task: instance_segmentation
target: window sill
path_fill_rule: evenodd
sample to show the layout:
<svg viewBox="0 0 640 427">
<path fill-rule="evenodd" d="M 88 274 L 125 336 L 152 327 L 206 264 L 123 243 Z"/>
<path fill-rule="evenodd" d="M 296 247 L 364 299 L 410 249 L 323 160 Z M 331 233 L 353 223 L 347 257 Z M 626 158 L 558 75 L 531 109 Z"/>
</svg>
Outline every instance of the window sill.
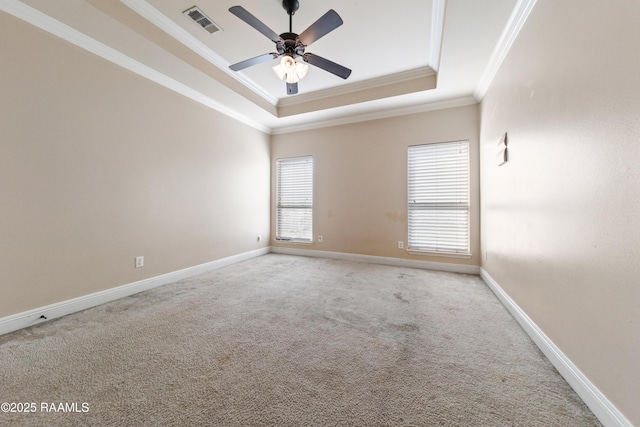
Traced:
<svg viewBox="0 0 640 427">
<path fill-rule="evenodd" d="M 438 252 L 426 251 L 411 249 L 406 250 L 410 254 L 419 255 L 450 258 L 471 259 L 473 255 L 470 253 L 452 253 Z"/>
<path fill-rule="evenodd" d="M 273 239 L 278 243 L 292 244 L 307 245 L 312 245 L 314 241 L 308 240 L 288 239 Z"/>
</svg>

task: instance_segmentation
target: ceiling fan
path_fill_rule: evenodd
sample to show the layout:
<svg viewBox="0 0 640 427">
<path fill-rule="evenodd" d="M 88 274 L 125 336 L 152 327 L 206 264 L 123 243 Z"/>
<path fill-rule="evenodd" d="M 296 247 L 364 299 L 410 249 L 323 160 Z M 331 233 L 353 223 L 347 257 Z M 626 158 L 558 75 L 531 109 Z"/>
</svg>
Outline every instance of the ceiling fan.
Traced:
<svg viewBox="0 0 640 427">
<path fill-rule="evenodd" d="M 287 94 L 292 95 L 298 93 L 298 81 L 306 75 L 308 68 L 307 63 L 313 65 L 344 79 L 348 78 L 351 73 L 350 69 L 319 56 L 304 51 L 309 45 L 343 24 L 342 19 L 332 8 L 299 35 L 292 32 L 292 17 L 299 8 L 299 0 L 283 0 L 282 4 L 289 17 L 289 31 L 278 35 L 253 15 L 241 6 L 232 6 L 229 11 L 275 43 L 277 52 L 267 53 L 229 66 L 235 72 L 263 62 L 282 57 L 280 63 L 273 68 L 279 78 L 286 81 Z M 300 57 L 304 62 L 296 61 Z"/>
</svg>

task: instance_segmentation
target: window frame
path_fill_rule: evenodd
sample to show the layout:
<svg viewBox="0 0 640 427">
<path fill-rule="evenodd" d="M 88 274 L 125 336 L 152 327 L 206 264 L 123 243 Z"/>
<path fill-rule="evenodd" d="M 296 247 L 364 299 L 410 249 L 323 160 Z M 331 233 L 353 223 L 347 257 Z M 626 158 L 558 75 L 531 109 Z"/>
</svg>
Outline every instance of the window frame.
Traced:
<svg viewBox="0 0 640 427">
<path fill-rule="evenodd" d="M 470 147 L 469 140 L 452 141 L 410 145 L 407 150 L 407 250 L 411 253 L 452 257 L 471 258 L 471 216 Z M 429 175 L 424 173 L 424 168 L 437 166 L 438 158 L 428 159 L 429 153 L 433 156 L 438 156 L 438 150 L 442 151 L 463 145 L 464 164 L 456 163 L 454 167 L 444 165 Z M 421 212 L 426 217 L 432 213 L 433 219 L 423 219 L 421 223 L 416 223 L 416 216 Z M 456 173 L 455 183 L 452 181 L 446 173 Z M 443 160 L 454 160 L 460 163 L 460 159 L 453 156 Z M 420 162 L 421 171 L 416 171 L 416 162 Z M 444 187 L 455 188 L 455 190 L 443 191 Z M 445 229 L 440 235 L 438 229 Z M 464 189 L 458 186 L 464 183 Z M 440 177 L 445 177 L 439 184 Z M 436 184 L 434 187 L 427 184 Z M 423 158 L 416 159 L 419 155 Z M 454 170 L 460 168 L 459 172 Z"/>
<path fill-rule="evenodd" d="M 276 168 L 275 229 L 275 240 L 279 242 L 309 244 L 313 243 L 313 207 L 314 203 L 313 199 L 314 191 L 314 161 L 313 156 L 309 155 L 281 158 L 276 160 Z M 303 189 L 304 192 L 308 192 L 308 203 L 303 203 L 299 200 L 292 204 L 282 204 L 283 191 L 282 186 L 282 169 L 284 165 L 293 167 L 304 162 L 308 162 L 310 166 L 310 171 L 297 171 L 311 176 L 303 177 L 309 180 L 309 186 Z M 300 209 L 309 210 L 308 215 L 309 219 L 307 223 L 309 230 L 304 233 L 309 235 L 300 238 L 300 234 L 290 233 L 292 226 L 288 226 L 289 230 L 283 230 L 281 223 L 284 209 L 295 210 Z M 293 192 L 287 195 L 290 199 Z M 300 196 L 294 195 L 294 200 Z M 293 190 L 287 189 L 288 193 Z M 299 179 L 302 176 L 298 175 Z M 305 197 L 303 192 L 302 197 Z"/>
</svg>

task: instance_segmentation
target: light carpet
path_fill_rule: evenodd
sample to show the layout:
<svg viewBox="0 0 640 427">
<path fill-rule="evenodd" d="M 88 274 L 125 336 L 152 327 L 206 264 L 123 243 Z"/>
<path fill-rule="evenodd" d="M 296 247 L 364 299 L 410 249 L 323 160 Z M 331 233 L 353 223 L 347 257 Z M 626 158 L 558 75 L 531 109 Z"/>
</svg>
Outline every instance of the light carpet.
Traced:
<svg viewBox="0 0 640 427">
<path fill-rule="evenodd" d="M 0 413 L 0 425 L 47 425 L 141 426 L 146 425 L 263 426 L 594 426 L 600 424 L 478 276 L 323 259 L 269 254 L 0 337 L 0 402 L 36 403 L 36 413 Z M 61 403 L 71 412 L 50 412 L 51 405 Z"/>
</svg>

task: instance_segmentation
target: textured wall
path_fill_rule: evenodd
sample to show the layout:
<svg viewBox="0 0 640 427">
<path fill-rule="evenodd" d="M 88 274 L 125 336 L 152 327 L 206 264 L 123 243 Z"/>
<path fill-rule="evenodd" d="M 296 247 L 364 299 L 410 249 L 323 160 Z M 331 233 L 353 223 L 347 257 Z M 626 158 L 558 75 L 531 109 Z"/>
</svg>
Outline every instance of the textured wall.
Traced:
<svg viewBox="0 0 640 427">
<path fill-rule="evenodd" d="M 638 75 L 640 60 L 638 53 L 640 3 L 629 1 L 598 2 L 539 0 L 482 102 L 481 116 L 482 248 L 488 254 L 483 266 L 489 273 L 578 367 L 632 422 L 640 424 L 640 371 L 637 364 L 640 351 L 640 225 L 640 82 Z M 500 168 L 495 165 L 498 138 L 505 130 L 509 133 L 510 161 Z"/>
<path fill-rule="evenodd" d="M 269 137 L 93 55 L 0 12 L 0 145 L 0 262 L 0 317 L 266 246 L 269 240 Z M 134 269 L 134 256 L 145 256 L 145 268 Z M 258 233 L 266 238 L 257 243 Z"/>
<path fill-rule="evenodd" d="M 323 235 L 325 242 L 308 245 L 292 245 L 297 248 L 379 256 L 480 265 L 479 236 L 478 105 L 462 107 L 281 135 L 272 137 L 272 170 L 275 175 L 275 161 L 279 158 L 313 154 L 314 160 L 314 236 Z M 467 139 L 470 141 L 471 209 L 471 259 L 462 259 L 409 254 L 405 249 L 397 249 L 397 241 L 407 241 L 407 149 L 409 145 Z M 272 236 L 275 236 L 275 206 L 272 206 Z M 272 240 L 272 246 L 293 246 Z M 275 185 L 271 192 L 275 197 Z"/>
</svg>

